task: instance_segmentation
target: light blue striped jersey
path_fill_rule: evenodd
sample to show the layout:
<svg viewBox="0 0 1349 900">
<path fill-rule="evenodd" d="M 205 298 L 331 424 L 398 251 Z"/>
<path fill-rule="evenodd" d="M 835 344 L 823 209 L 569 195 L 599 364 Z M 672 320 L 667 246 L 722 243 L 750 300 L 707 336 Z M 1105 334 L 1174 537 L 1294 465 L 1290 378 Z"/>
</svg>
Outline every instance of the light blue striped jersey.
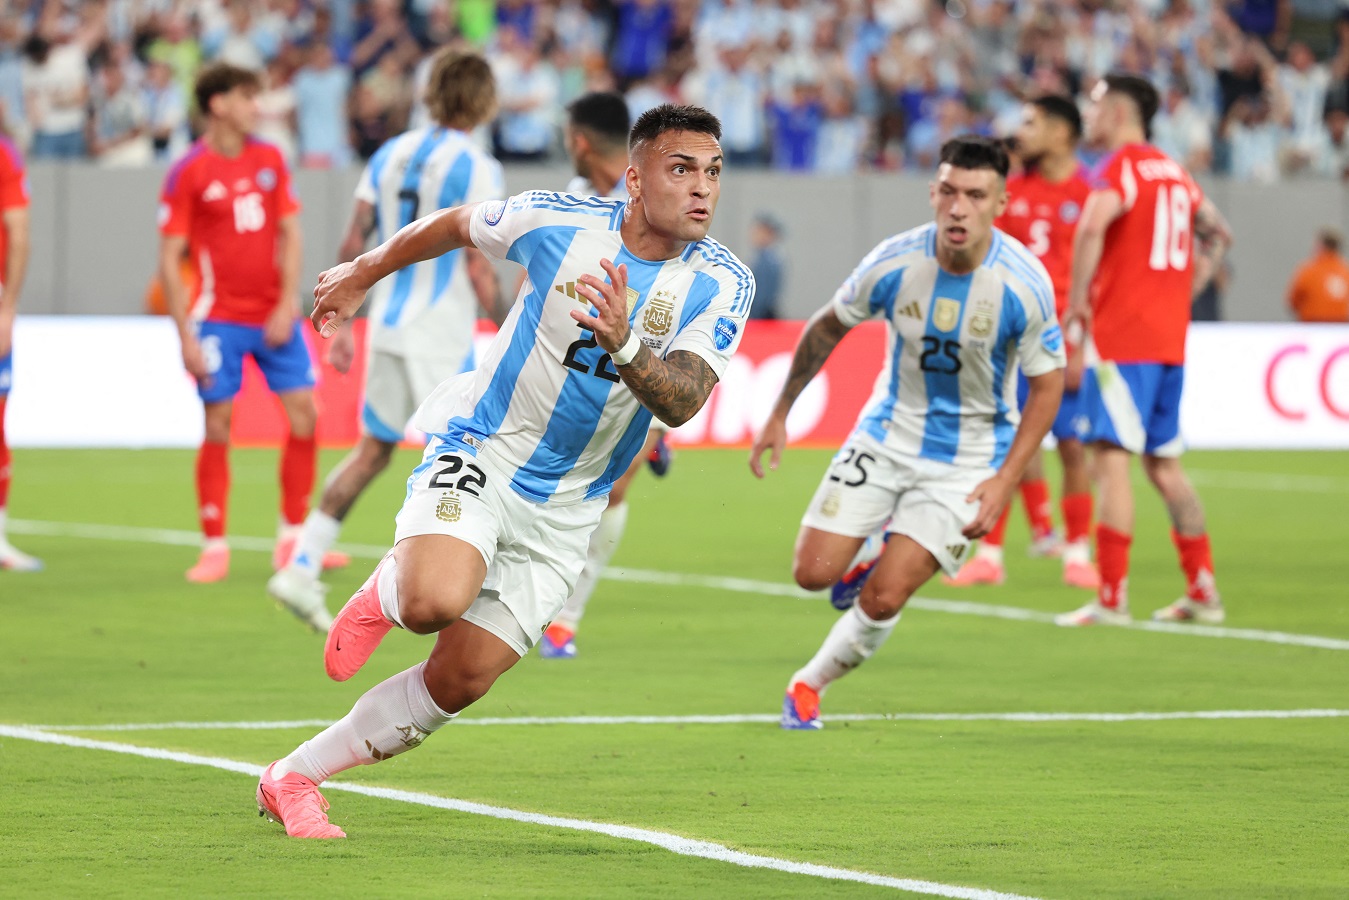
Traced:
<svg viewBox="0 0 1349 900">
<path fill-rule="evenodd" d="M 480 149 L 465 132 L 440 127 L 411 130 L 386 142 L 372 157 L 362 175 L 354 196 L 372 205 L 380 242 L 416 219 L 439 209 L 504 197 L 504 180 L 500 164 Z M 369 322 L 371 347 L 381 351 L 417 358 L 433 357 L 467 361 L 471 353 L 474 325 L 479 306 L 460 251 L 404 268 L 379 282 L 371 291 Z"/>
<path fill-rule="evenodd" d="M 567 502 L 604 496 L 640 450 L 652 417 L 621 380 L 593 334 L 569 316 L 573 309 L 593 309 L 574 289 L 583 273 L 605 278 L 600 259 L 627 265 L 629 319 L 638 338 L 660 358 L 678 350 L 697 354 L 720 377 L 739 344 L 754 294 L 753 274 L 729 250 L 710 238 L 689 245 L 679 257 L 659 262 L 636 258 L 623 245 L 620 229 L 627 201 L 538 191 L 479 206 L 471 221 L 472 243 L 487 255 L 520 263 L 528 275 L 511 313 L 475 371 L 446 382 L 423 404 L 416 421 L 420 429 L 471 455 L 508 480 L 518 493 L 533 500 Z"/>
<path fill-rule="evenodd" d="M 988 255 L 979 267 L 964 277 L 947 273 L 936 262 L 936 224 L 929 224 L 885 240 L 866 257 L 833 297 L 833 310 L 848 327 L 880 314 L 889 322 L 888 359 L 855 429 L 902 453 L 970 467 L 1001 466 L 1019 421 L 1015 375 L 1018 363 L 1027 376 L 1040 375 L 1065 366 L 1063 340 L 1055 315 L 1053 287 L 1043 264 L 1018 241 L 995 228 Z"/>
</svg>

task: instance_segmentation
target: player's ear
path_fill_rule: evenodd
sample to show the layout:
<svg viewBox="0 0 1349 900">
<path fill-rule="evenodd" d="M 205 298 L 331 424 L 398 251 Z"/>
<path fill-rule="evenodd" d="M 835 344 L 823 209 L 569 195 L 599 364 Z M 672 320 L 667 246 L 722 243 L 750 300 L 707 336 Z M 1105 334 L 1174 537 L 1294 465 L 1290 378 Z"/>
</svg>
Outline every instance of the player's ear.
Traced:
<svg viewBox="0 0 1349 900">
<path fill-rule="evenodd" d="M 625 184 L 629 195 L 635 203 L 641 200 L 641 183 L 640 174 L 635 164 L 630 164 L 626 170 L 625 175 Z"/>
<path fill-rule="evenodd" d="M 997 184 L 997 193 L 995 203 L 995 217 L 1002 215 L 1008 205 L 1009 197 L 1006 187 L 1005 179 L 999 176 Z"/>
</svg>

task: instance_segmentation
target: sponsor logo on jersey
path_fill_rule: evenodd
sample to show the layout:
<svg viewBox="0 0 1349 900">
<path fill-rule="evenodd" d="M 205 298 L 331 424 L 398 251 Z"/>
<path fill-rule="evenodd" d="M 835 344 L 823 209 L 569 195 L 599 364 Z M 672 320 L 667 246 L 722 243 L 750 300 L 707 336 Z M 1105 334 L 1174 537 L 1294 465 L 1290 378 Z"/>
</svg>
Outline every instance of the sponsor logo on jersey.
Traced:
<svg viewBox="0 0 1349 900">
<path fill-rule="evenodd" d="M 436 507 L 436 517 L 441 521 L 448 523 L 458 522 L 462 514 L 462 505 L 457 492 L 451 490 L 443 493 Z"/>
<path fill-rule="evenodd" d="M 727 317 L 719 317 L 714 326 L 714 342 L 718 350 L 724 351 L 729 348 L 736 336 L 738 329 L 735 321 Z"/>
<path fill-rule="evenodd" d="M 471 434 L 466 433 L 462 435 L 462 441 L 472 447 L 476 450 L 480 451 L 485 448 L 485 443 L 477 437 Z"/>
<path fill-rule="evenodd" d="M 899 315 L 921 320 L 922 316 L 921 308 L 919 302 L 915 300 L 900 310 Z"/>
<path fill-rule="evenodd" d="M 948 545 L 946 549 L 953 559 L 957 561 L 961 560 L 967 550 L 968 544 L 954 544 L 952 545 Z"/>
<path fill-rule="evenodd" d="M 1069 224 L 1073 224 L 1079 219 L 1081 212 L 1081 208 L 1077 202 L 1069 200 L 1064 202 L 1061 206 L 1059 214 L 1062 221 Z"/>
<path fill-rule="evenodd" d="M 943 331 L 951 331 L 958 324 L 960 316 L 960 302 L 952 298 L 940 297 L 936 299 L 932 315 L 932 322 L 937 329 Z"/>
<path fill-rule="evenodd" d="M 213 202 L 227 198 L 228 194 L 227 188 L 219 180 L 213 180 L 204 191 L 201 198 L 205 202 Z"/>
<path fill-rule="evenodd" d="M 673 324 L 674 307 L 676 299 L 669 291 L 659 291 L 649 299 L 645 308 L 642 325 L 647 332 L 655 336 L 664 336 L 669 332 Z"/>
<path fill-rule="evenodd" d="M 496 226 L 501 221 L 506 209 L 506 201 L 494 201 L 492 202 L 484 203 L 482 214 L 484 222 L 489 226 Z"/>
<path fill-rule="evenodd" d="M 260 188 L 264 190 L 271 190 L 275 188 L 277 184 L 277 174 L 272 168 L 264 168 L 259 170 L 255 177 L 255 181 Z"/>
<path fill-rule="evenodd" d="M 1045 349 L 1052 353 L 1057 353 L 1061 351 L 1063 347 L 1063 341 L 1062 332 L 1057 324 L 1049 326 L 1043 330 L 1041 337 L 1041 342 Z"/>
</svg>

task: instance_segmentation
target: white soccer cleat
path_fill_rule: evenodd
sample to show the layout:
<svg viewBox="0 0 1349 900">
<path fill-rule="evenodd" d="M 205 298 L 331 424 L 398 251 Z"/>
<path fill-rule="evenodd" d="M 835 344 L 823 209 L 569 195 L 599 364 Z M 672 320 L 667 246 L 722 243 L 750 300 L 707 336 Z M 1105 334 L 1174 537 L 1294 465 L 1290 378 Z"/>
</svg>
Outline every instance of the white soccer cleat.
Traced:
<svg viewBox="0 0 1349 900">
<path fill-rule="evenodd" d="M 1061 556 L 1065 544 L 1058 532 L 1050 532 L 1042 536 L 1033 539 L 1027 549 L 1027 555 L 1032 558 L 1057 558 Z"/>
<path fill-rule="evenodd" d="M 0 540 L 0 570 L 18 572 L 37 572 L 43 570 L 44 564 L 38 559 L 20 551 L 4 540 Z"/>
<path fill-rule="evenodd" d="M 1167 606 L 1155 611 L 1152 615 L 1153 621 L 1168 622 L 1194 622 L 1202 624 L 1219 625 L 1225 621 L 1225 609 L 1215 593 L 1211 600 L 1199 601 L 1185 595 Z"/>
<path fill-rule="evenodd" d="M 289 567 L 277 571 L 267 582 L 268 593 L 280 604 L 315 631 L 327 634 L 333 620 L 326 607 L 325 597 L 327 588 L 321 582 Z"/>
<path fill-rule="evenodd" d="M 1127 626 L 1133 622 L 1127 607 L 1111 608 L 1101 605 L 1096 599 L 1075 610 L 1055 617 L 1055 624 L 1064 627 L 1078 627 L 1096 625 L 1104 625 Z"/>
</svg>

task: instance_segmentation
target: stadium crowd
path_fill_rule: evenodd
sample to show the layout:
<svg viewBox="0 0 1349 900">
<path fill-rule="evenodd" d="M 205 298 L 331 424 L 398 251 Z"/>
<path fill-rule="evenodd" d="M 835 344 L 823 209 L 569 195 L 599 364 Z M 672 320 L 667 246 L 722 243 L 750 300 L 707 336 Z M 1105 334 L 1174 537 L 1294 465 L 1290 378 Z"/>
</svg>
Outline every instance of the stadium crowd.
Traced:
<svg viewBox="0 0 1349 900">
<path fill-rule="evenodd" d="M 136 165 L 173 158 L 189 144 L 196 121 L 189 85 L 201 64 L 219 59 L 265 71 L 262 135 L 302 166 L 341 166 L 370 155 L 384 140 L 425 119 L 418 97 L 433 49 L 457 41 L 486 52 L 501 86 L 501 110 L 489 132 L 494 151 L 502 160 L 560 160 L 565 104 L 587 90 L 624 90 L 634 115 L 665 100 L 703 104 L 725 122 L 724 147 L 732 164 L 824 173 L 874 169 L 930 169 L 943 140 L 963 132 L 1012 133 L 1025 97 L 1062 91 L 1083 97 L 1098 76 L 1112 70 L 1146 75 L 1164 92 L 1154 132 L 1159 147 L 1194 170 L 1265 182 L 1296 176 L 1349 175 L 1349 10 L 1338 0 L 961 0 L 215 0 L 31 0 L 7 4 L 0 25 L 0 122 L 34 159 L 92 158 L 105 165 Z"/>
</svg>

